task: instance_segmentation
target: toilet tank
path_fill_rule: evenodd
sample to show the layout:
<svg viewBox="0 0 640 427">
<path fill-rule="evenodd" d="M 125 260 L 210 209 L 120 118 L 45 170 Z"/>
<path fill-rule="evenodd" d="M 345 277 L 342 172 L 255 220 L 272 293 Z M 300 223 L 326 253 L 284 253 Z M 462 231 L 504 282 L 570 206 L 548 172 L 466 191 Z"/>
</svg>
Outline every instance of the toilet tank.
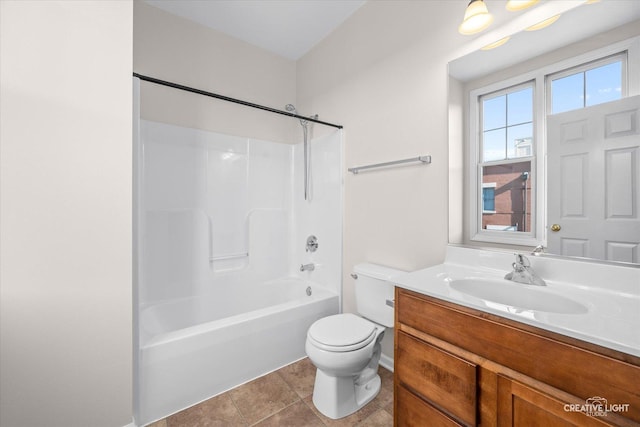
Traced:
<svg viewBox="0 0 640 427">
<path fill-rule="evenodd" d="M 375 264 L 367 263 L 357 264 L 354 268 L 354 272 L 357 276 L 355 283 L 355 296 L 357 312 L 364 317 L 374 322 L 387 327 L 393 327 L 394 323 L 394 310 L 393 306 L 394 296 L 394 287 L 392 283 L 386 282 L 394 276 L 405 272 L 399 270 Z"/>
</svg>

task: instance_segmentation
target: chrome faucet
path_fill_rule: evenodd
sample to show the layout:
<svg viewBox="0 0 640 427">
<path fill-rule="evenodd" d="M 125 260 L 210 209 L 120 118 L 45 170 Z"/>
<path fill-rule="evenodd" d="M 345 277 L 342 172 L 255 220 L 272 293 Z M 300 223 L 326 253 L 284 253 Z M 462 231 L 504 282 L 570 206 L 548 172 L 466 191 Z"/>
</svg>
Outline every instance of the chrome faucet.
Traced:
<svg viewBox="0 0 640 427">
<path fill-rule="evenodd" d="M 539 286 L 546 286 L 545 281 L 534 272 L 527 257 L 521 254 L 516 253 L 516 262 L 512 263 L 513 271 L 506 274 L 504 278 L 510 280 L 520 283 Z"/>
<path fill-rule="evenodd" d="M 315 265 L 312 263 L 308 263 L 310 264 L 303 264 L 300 266 L 300 270 L 301 272 L 308 271 L 314 271 L 315 269 Z"/>
</svg>

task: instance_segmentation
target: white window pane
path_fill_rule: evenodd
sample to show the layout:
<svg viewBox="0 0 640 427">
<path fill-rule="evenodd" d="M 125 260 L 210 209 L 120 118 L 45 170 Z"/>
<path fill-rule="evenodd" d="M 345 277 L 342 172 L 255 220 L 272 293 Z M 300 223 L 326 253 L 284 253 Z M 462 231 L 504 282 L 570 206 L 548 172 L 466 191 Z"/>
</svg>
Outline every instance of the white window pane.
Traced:
<svg viewBox="0 0 640 427">
<path fill-rule="evenodd" d="M 533 150 L 532 144 L 533 140 L 533 126 L 531 122 L 526 124 L 520 125 L 507 128 L 507 155 L 509 159 L 532 156 L 533 154 L 532 150 Z"/>
<path fill-rule="evenodd" d="M 506 97 L 505 95 L 485 100 L 482 102 L 483 108 L 483 130 L 489 130 L 507 126 L 506 125 Z"/>
<path fill-rule="evenodd" d="M 615 62 L 587 71 L 586 74 L 586 105 L 589 106 L 620 99 L 622 94 L 621 92 L 622 86 L 622 62 Z"/>
<path fill-rule="evenodd" d="M 527 122 L 531 122 L 533 119 L 533 87 L 529 87 L 519 91 L 507 94 L 507 125 L 514 125 Z"/>
<path fill-rule="evenodd" d="M 566 77 L 557 79 L 552 81 L 552 114 L 554 114 L 584 107 L 584 96 L 583 92 L 584 88 L 584 73 L 577 73 Z"/>
<path fill-rule="evenodd" d="M 483 133 L 482 156 L 482 161 L 487 162 L 487 161 L 502 160 L 506 158 L 506 128 L 489 131 Z"/>
</svg>

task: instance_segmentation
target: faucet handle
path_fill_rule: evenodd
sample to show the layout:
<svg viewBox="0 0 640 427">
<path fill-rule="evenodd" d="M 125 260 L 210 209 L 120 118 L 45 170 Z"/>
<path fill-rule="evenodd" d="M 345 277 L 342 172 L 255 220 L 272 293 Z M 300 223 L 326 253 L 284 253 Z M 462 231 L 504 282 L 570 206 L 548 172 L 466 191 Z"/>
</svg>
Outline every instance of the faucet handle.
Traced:
<svg viewBox="0 0 640 427">
<path fill-rule="evenodd" d="M 545 253 L 546 249 L 544 246 L 545 245 L 539 244 L 541 245 L 536 246 L 531 253 L 531 255 L 538 256 L 541 254 Z"/>
<path fill-rule="evenodd" d="M 526 268 L 531 266 L 530 262 L 527 257 L 522 254 L 518 253 L 515 253 L 516 259 L 516 263 Z"/>
</svg>

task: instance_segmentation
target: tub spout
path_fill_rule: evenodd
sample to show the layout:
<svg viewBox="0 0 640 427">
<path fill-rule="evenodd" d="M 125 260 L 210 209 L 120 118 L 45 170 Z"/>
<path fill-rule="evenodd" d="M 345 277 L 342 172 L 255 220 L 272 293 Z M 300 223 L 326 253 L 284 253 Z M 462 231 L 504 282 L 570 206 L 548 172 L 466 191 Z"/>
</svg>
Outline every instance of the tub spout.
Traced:
<svg viewBox="0 0 640 427">
<path fill-rule="evenodd" d="M 310 264 L 303 264 L 301 265 L 300 270 L 301 272 L 308 271 L 314 271 L 315 269 L 315 265 L 312 263 L 308 263 Z"/>
</svg>

